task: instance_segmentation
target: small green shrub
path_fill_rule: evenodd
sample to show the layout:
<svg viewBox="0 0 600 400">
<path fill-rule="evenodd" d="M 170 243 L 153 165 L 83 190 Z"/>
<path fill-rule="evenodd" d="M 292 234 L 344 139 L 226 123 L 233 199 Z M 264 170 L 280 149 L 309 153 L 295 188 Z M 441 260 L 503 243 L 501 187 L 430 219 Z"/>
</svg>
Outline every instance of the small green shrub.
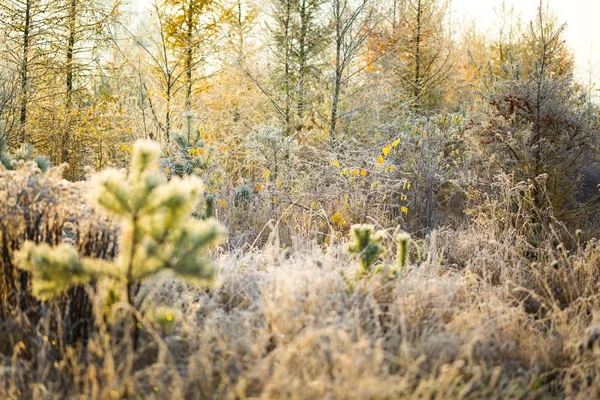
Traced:
<svg viewBox="0 0 600 400">
<path fill-rule="evenodd" d="M 44 172 L 48 170 L 51 166 L 51 163 L 47 156 L 40 155 L 36 156 L 35 156 L 33 160 L 39 169 Z"/>
<path fill-rule="evenodd" d="M 351 232 L 353 241 L 348 244 L 347 250 L 358 257 L 363 273 L 370 272 L 372 265 L 378 258 L 384 254 L 386 250 L 383 245 L 384 233 L 383 231 L 375 231 L 374 226 L 369 224 L 356 224 L 351 227 Z"/>
<path fill-rule="evenodd" d="M 237 207 L 242 207 L 247 206 L 250 202 L 252 198 L 252 192 L 250 188 L 246 185 L 239 187 L 236 191 L 235 195 L 234 204 Z"/>
<path fill-rule="evenodd" d="M 207 219 L 215 216 L 215 196 L 211 194 L 207 194 L 204 199 L 204 210 L 203 219 Z"/>
<path fill-rule="evenodd" d="M 404 270 L 408 265 L 408 248 L 411 238 L 410 234 L 405 232 L 401 232 L 396 236 L 397 248 L 397 256 L 398 266 L 400 270 Z"/>
<path fill-rule="evenodd" d="M 0 163 L 7 169 L 12 171 L 15 167 L 15 161 L 33 161 L 41 171 L 45 172 L 52 166 L 48 158 L 48 157 L 42 155 L 34 156 L 34 149 L 32 145 L 26 143 L 22 145 L 18 149 L 11 153 L 6 149 L 6 145 L 4 141 L 0 141 Z"/>
</svg>

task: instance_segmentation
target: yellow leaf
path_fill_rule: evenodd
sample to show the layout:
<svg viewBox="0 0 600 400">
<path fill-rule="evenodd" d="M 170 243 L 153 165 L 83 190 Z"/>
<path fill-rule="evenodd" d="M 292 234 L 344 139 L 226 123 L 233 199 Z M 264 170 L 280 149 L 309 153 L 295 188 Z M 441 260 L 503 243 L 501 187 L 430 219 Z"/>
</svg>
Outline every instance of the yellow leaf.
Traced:
<svg viewBox="0 0 600 400">
<path fill-rule="evenodd" d="M 263 185 L 262 184 L 258 184 L 256 187 L 257 192 L 259 192 L 263 189 Z"/>
<path fill-rule="evenodd" d="M 404 207 L 401 207 L 401 212 L 405 213 L 403 214 L 408 214 L 408 208 L 406 206 L 402 206 Z"/>
<path fill-rule="evenodd" d="M 222 200 L 218 200 L 218 202 L 221 206 L 221 207 L 225 209 L 226 207 L 227 209 L 227 202 L 221 199 Z"/>
<path fill-rule="evenodd" d="M 399 138 L 397 139 L 392 143 L 392 147 L 394 147 L 394 148 L 398 146 L 400 142 L 400 139 Z"/>
<path fill-rule="evenodd" d="M 391 149 L 391 146 L 389 145 L 387 146 L 386 146 L 382 148 L 382 153 L 383 151 L 384 156 L 387 156 L 389 153 Z"/>
<path fill-rule="evenodd" d="M 366 177 L 367 173 L 367 171 L 363 169 L 362 171 L 361 169 L 361 175 L 363 178 Z"/>
<path fill-rule="evenodd" d="M 268 179 L 270 177 L 271 173 L 270 171 L 264 171 L 263 173 L 263 177 L 266 179 Z"/>
<path fill-rule="evenodd" d="M 280 181 L 276 181 L 276 185 L 278 189 L 279 188 L 281 187 L 281 182 Z"/>
<path fill-rule="evenodd" d="M 331 216 L 330 221 L 331 222 L 341 228 L 342 227 L 347 224 L 347 221 L 344 219 L 342 214 L 338 211 L 339 212 L 336 212 Z"/>
<path fill-rule="evenodd" d="M 340 163 L 337 161 L 333 161 L 332 164 L 334 167 L 340 167 Z"/>
<path fill-rule="evenodd" d="M 383 156 L 379 155 L 377 159 L 378 164 L 383 164 L 384 161 Z"/>
<path fill-rule="evenodd" d="M 165 167 L 165 173 L 170 174 L 171 170 L 168 166 L 166 169 Z"/>
</svg>

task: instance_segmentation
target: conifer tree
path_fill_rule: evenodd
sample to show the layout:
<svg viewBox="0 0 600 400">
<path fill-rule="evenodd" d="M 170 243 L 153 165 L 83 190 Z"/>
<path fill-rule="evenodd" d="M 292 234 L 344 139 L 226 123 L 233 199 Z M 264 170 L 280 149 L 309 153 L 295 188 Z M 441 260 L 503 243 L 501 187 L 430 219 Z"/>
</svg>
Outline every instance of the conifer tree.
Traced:
<svg viewBox="0 0 600 400">
<path fill-rule="evenodd" d="M 593 164 L 597 159 L 595 145 L 598 133 L 597 107 L 587 101 L 570 73 L 570 58 L 563 41 L 564 26 L 559 26 L 548 15 L 540 1 L 537 17 L 530 24 L 526 37 L 528 50 L 514 62 L 504 66 L 509 75 L 507 79 L 492 78 L 485 99 L 488 104 L 468 126 L 469 131 L 477 142 L 483 160 L 493 173 L 499 170 L 508 173 L 513 173 L 518 180 L 536 182 L 541 175 L 546 175 L 548 184 L 545 189 L 539 188 L 535 196 L 535 205 L 541 207 L 544 202 L 543 191 L 550 198 L 559 219 L 566 222 L 578 214 L 573 211 L 579 208 L 571 195 L 575 189 L 577 176 L 580 170 Z"/>
<path fill-rule="evenodd" d="M 19 267 L 32 273 L 32 293 L 41 300 L 48 300 L 59 296 L 71 287 L 99 280 L 97 287 L 103 300 L 103 308 L 110 320 L 114 304 L 125 301 L 134 309 L 142 309 L 141 304 L 135 300 L 135 289 L 139 283 L 163 270 L 171 270 L 177 275 L 189 281 L 202 284 L 211 282 L 214 272 L 208 261 L 202 256 L 201 251 L 221 238 L 225 230 L 214 220 L 199 221 L 190 217 L 203 192 L 203 182 L 197 177 L 174 178 L 169 181 L 158 171 L 159 145 L 150 141 L 138 141 L 135 145 L 131 167 L 127 175 L 111 168 L 94 177 L 92 199 L 96 205 L 118 221 L 121 225 L 118 257 L 113 261 L 81 257 L 72 245 L 62 244 L 56 247 L 27 241 L 18 255 Z"/>
<path fill-rule="evenodd" d="M 319 18 L 325 2 L 321 0 L 273 0 L 273 14 L 274 24 L 271 30 L 273 35 L 275 54 L 277 61 L 278 71 L 283 89 L 282 105 L 278 108 L 283 115 L 286 131 L 286 135 L 290 135 L 295 124 L 297 129 L 302 129 L 302 120 L 306 112 L 308 90 L 316 81 L 321 65 L 319 59 L 327 43 L 329 29 L 326 23 Z"/>
<path fill-rule="evenodd" d="M 43 0 L 2 0 L 0 4 L 0 32 L 3 43 L 2 50 L 7 63 L 1 67 L 9 70 L 18 71 L 18 104 L 16 112 L 18 116 L 18 123 L 14 130 L 7 133 L 11 142 L 15 144 L 22 144 L 31 140 L 27 129 L 31 105 L 39 100 L 37 92 L 33 89 L 38 84 L 37 80 L 47 69 L 44 60 L 50 48 L 50 27 L 57 22 L 58 7 L 54 3 Z"/>
<path fill-rule="evenodd" d="M 443 97 L 442 91 L 444 82 L 449 79 L 453 71 L 453 62 L 452 58 L 453 46 L 446 24 L 449 6 L 448 1 L 430 0 L 402 0 L 395 3 L 394 15 L 398 15 L 393 23 L 393 31 L 389 40 L 396 56 L 392 59 L 393 63 L 389 66 L 395 73 L 399 81 L 400 86 L 409 93 L 414 108 L 433 108 L 438 106 Z"/>
<path fill-rule="evenodd" d="M 196 76 L 196 71 L 207 57 L 210 50 L 215 48 L 219 24 L 229 16 L 229 12 L 216 0 L 164 0 L 163 7 L 166 38 L 169 50 L 173 54 L 174 58 L 183 60 L 183 69 L 185 92 L 186 133 L 189 141 L 191 136 L 192 108 L 192 97 L 195 84 L 198 80 Z"/>
</svg>

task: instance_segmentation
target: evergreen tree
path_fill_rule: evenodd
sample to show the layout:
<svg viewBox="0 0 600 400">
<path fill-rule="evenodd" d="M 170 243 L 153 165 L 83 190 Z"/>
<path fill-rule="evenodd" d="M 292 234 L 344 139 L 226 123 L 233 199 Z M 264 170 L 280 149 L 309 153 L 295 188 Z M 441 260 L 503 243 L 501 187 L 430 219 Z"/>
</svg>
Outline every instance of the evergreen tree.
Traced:
<svg viewBox="0 0 600 400">
<path fill-rule="evenodd" d="M 302 121 L 306 113 L 307 99 L 310 86 L 315 87 L 318 79 L 321 66 L 320 57 L 327 44 L 328 28 L 326 23 L 318 17 L 323 8 L 324 0 L 273 0 L 273 18 L 275 22 L 271 30 L 273 35 L 275 55 L 277 62 L 277 71 L 283 87 L 283 98 L 279 109 L 283 116 L 287 135 L 291 134 L 293 128 L 302 129 Z"/>
<path fill-rule="evenodd" d="M 160 147 L 152 141 L 138 141 L 135 145 L 131 167 L 127 175 L 119 171 L 110 169 L 94 177 L 92 198 L 96 205 L 118 221 L 121 225 L 118 257 L 113 261 L 81 257 L 73 246 L 65 244 L 55 247 L 27 242 L 19 253 L 19 267 L 32 273 L 32 293 L 40 299 L 47 300 L 59 296 L 71 287 L 99 280 L 97 287 L 104 301 L 103 308 L 110 318 L 114 304 L 125 301 L 136 310 L 143 307 L 135 299 L 136 289 L 142 281 L 163 270 L 171 270 L 180 277 L 193 282 L 210 283 L 215 273 L 209 262 L 202 256 L 201 251 L 221 238 L 224 232 L 223 228 L 214 220 L 199 221 L 190 217 L 203 193 L 203 182 L 196 177 L 174 178 L 169 181 L 159 172 L 157 162 L 160 155 Z"/>
<path fill-rule="evenodd" d="M 492 77 L 485 98 L 487 105 L 469 125 L 473 138 L 477 139 L 484 161 L 493 173 L 498 170 L 516 174 L 516 179 L 534 182 L 542 175 L 547 175 L 547 187 L 536 192 L 535 200 L 538 207 L 543 203 L 542 194 L 545 189 L 559 217 L 565 217 L 573 212 L 574 200 L 571 195 L 574 191 L 578 170 L 591 165 L 597 158 L 595 147 L 598 131 L 596 107 L 588 101 L 568 71 L 570 67 L 562 35 L 564 27 L 556 25 L 552 19 L 548 19 L 540 1 L 537 19 L 532 22 L 526 35 L 528 50 L 519 58 L 505 66 L 509 78 Z"/>
<path fill-rule="evenodd" d="M 182 70 L 184 77 L 183 82 L 185 93 L 185 100 L 186 134 L 189 141 L 192 129 L 192 97 L 195 84 L 198 80 L 196 72 L 202 62 L 206 60 L 209 52 L 214 49 L 219 23 L 229 16 L 229 12 L 216 0 L 164 0 L 162 9 L 165 26 L 166 39 L 170 52 L 178 59 L 183 61 Z"/>
</svg>

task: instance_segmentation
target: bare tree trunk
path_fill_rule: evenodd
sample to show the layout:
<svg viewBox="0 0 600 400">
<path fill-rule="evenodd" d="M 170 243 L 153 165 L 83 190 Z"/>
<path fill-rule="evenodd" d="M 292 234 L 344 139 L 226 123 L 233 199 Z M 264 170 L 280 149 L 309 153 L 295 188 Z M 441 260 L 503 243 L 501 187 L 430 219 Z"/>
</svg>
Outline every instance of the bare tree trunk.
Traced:
<svg viewBox="0 0 600 400">
<path fill-rule="evenodd" d="M 24 27 L 23 28 L 22 56 L 21 77 L 21 93 L 20 116 L 20 140 L 23 144 L 26 140 L 27 107 L 28 103 L 28 66 L 29 68 L 28 62 L 30 39 L 31 13 L 31 0 L 27 0 L 26 3 Z"/>
<path fill-rule="evenodd" d="M 342 44 L 343 40 L 341 7 L 340 0 L 334 0 L 334 8 L 335 30 L 336 34 L 335 43 L 336 49 L 335 68 L 335 73 L 332 103 L 330 125 L 330 133 L 332 142 L 335 138 L 338 113 L 339 99 L 341 90 L 342 76 Z"/>
<path fill-rule="evenodd" d="M 393 0 L 393 6 L 392 19 L 393 17 L 392 24 L 392 32 L 396 32 L 397 25 L 398 21 L 398 14 L 397 16 L 398 8 L 398 0 Z"/>
<path fill-rule="evenodd" d="M 415 66 L 414 89 L 414 99 L 418 104 L 421 93 L 421 73 L 420 69 L 421 65 L 421 49 L 422 21 L 422 0 L 417 0 L 417 31 L 415 41 Z"/>
<path fill-rule="evenodd" d="M 191 124 L 192 120 L 191 107 L 192 86 L 193 86 L 192 76 L 193 56 L 194 56 L 192 40 L 193 40 L 193 9 L 190 3 L 188 3 L 188 8 L 186 18 L 187 27 L 186 38 L 187 45 L 185 59 L 186 81 L 186 93 L 185 102 L 187 139 L 189 144 L 191 137 Z"/>
<path fill-rule="evenodd" d="M 537 178 L 542 172 L 542 156 L 540 143 L 542 139 L 541 116 L 542 94 L 544 87 L 546 68 L 548 45 L 544 31 L 543 11 L 542 8 L 543 5 L 542 0 L 539 1 L 539 17 L 540 35 L 542 50 L 539 73 L 536 90 L 535 118 L 533 130 L 534 132 L 534 136 L 532 142 L 532 146 L 534 150 L 533 160 L 534 162 L 534 176 L 531 178 Z M 538 209 L 542 207 L 542 200 L 540 192 L 536 184 L 534 191 L 534 198 L 535 204 Z"/>
<path fill-rule="evenodd" d="M 67 51 L 66 74 L 66 106 L 67 118 L 70 118 L 72 108 L 73 94 L 74 62 L 73 64 L 76 29 L 77 5 L 77 0 L 71 0 L 69 14 L 69 31 Z M 62 162 L 69 162 L 70 131 L 71 127 L 69 121 L 66 125 L 61 144 L 61 154 Z"/>
<path fill-rule="evenodd" d="M 299 42 L 299 69 L 297 110 L 298 122 L 301 125 L 304 116 L 305 92 L 305 82 L 307 71 L 306 72 L 307 56 L 307 36 L 309 17 L 307 14 L 306 4 L 308 0 L 301 0 L 300 14 L 301 24 L 301 28 Z"/>
<path fill-rule="evenodd" d="M 171 89 L 172 85 L 171 81 L 171 77 L 169 74 L 167 81 L 166 99 L 165 122 L 165 139 L 168 143 L 170 137 L 172 120 L 171 122 Z"/>
<path fill-rule="evenodd" d="M 291 83 L 291 51 L 290 47 L 291 21 L 291 0 L 287 0 L 286 5 L 286 13 L 284 23 L 284 30 L 285 34 L 284 38 L 285 48 L 284 55 L 285 59 L 284 70 L 284 83 L 285 97 L 284 114 L 286 130 L 286 135 L 291 135 Z"/>
</svg>

